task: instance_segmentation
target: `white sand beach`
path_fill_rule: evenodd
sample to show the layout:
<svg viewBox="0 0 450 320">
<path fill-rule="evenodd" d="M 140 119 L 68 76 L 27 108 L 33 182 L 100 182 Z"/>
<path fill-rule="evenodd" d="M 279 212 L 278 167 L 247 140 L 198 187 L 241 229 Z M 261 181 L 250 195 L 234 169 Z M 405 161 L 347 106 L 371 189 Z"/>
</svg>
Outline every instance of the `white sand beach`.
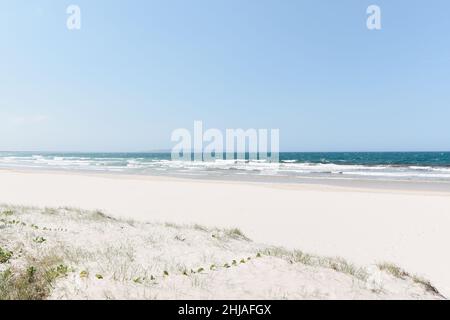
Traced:
<svg viewBox="0 0 450 320">
<path fill-rule="evenodd" d="M 370 267 L 382 262 L 392 262 L 410 272 L 427 279 L 445 296 L 450 296 L 450 256 L 446 247 L 450 240 L 450 192 L 420 190 L 409 188 L 391 190 L 379 188 L 344 187 L 306 184 L 267 184 L 244 182 L 227 182 L 203 180 L 191 180 L 157 177 L 48 171 L 0 170 L 0 203 L 25 206 L 52 207 L 71 207 L 93 210 L 97 209 L 117 218 L 142 222 L 162 223 L 171 222 L 180 225 L 200 224 L 210 228 L 238 228 L 256 244 L 250 248 L 235 242 L 236 258 L 265 249 L 269 246 L 282 246 L 288 249 L 296 249 L 322 256 L 338 256 L 358 265 Z M 228 254 L 223 260 L 232 259 L 233 254 Z M 337 295 L 349 299 L 349 295 Z M 385 297 L 400 297 L 393 294 Z M 275 280 L 279 275 L 273 274 Z"/>
</svg>

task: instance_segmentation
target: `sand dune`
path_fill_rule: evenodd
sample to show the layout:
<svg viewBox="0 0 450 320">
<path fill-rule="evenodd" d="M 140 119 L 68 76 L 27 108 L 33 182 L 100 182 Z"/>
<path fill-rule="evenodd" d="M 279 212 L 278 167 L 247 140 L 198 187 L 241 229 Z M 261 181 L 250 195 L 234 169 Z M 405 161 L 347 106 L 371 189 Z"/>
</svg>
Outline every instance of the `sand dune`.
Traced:
<svg viewBox="0 0 450 320">
<path fill-rule="evenodd" d="M 67 208 L 49 209 L 14 207 L 3 207 L 0 211 L 0 257 L 0 299 L 197 299 L 442 299 L 441 295 L 427 281 L 410 275 L 394 266 L 382 265 L 369 268 L 357 267 L 341 258 L 326 258 L 254 243 L 237 229 L 222 229 L 170 224 L 154 224 L 113 219 L 100 212 L 91 212 Z"/>
<path fill-rule="evenodd" d="M 0 202 L 15 204 L 59 207 L 68 206 L 89 209 L 100 209 L 115 217 L 144 221 L 175 222 L 179 224 L 200 224 L 210 227 L 228 228 L 238 227 L 255 242 L 282 246 L 292 249 L 297 248 L 320 255 L 343 257 L 360 265 L 369 266 L 384 261 L 390 261 L 403 267 L 413 274 L 417 274 L 428 279 L 447 297 L 450 293 L 450 259 L 446 247 L 450 240 L 450 193 L 412 190 L 393 190 L 350 188 L 314 185 L 290 185 L 181 180 L 177 179 L 134 176 L 106 175 L 92 175 L 56 172 L 0 171 Z"/>
</svg>

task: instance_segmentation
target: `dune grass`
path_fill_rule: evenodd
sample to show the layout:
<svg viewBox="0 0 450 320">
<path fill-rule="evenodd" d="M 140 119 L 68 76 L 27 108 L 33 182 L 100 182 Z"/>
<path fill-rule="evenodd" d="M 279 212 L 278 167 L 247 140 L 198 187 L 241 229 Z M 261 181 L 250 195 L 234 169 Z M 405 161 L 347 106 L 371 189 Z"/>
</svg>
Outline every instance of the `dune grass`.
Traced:
<svg viewBox="0 0 450 320">
<path fill-rule="evenodd" d="M 239 229 L 237 228 L 232 228 L 230 229 L 225 229 L 224 231 L 225 235 L 226 235 L 231 238 L 234 239 L 249 241 L 251 240 Z"/>
<path fill-rule="evenodd" d="M 12 256 L 13 253 L 0 247 L 0 264 L 7 263 Z"/>
<path fill-rule="evenodd" d="M 405 279 L 409 278 L 410 279 L 414 282 L 420 285 L 421 285 L 428 291 L 438 295 L 441 295 L 437 289 L 431 284 L 431 282 L 421 277 L 416 275 L 412 275 L 398 266 L 392 263 L 388 262 L 377 263 L 377 267 L 381 270 L 386 272 L 397 278 L 401 279 Z"/>
<path fill-rule="evenodd" d="M 323 257 L 306 253 L 299 250 L 290 251 L 283 248 L 274 247 L 264 250 L 263 253 L 265 255 L 272 256 L 286 259 L 292 263 L 300 263 L 309 266 L 315 267 L 319 267 L 331 269 L 344 274 L 350 275 L 362 281 L 366 281 L 368 279 L 369 275 L 366 269 L 361 267 L 357 267 L 353 264 L 340 257 Z"/>
<path fill-rule="evenodd" d="M 56 279 L 66 276 L 69 271 L 69 268 L 61 263 L 61 259 L 56 256 L 47 256 L 36 261 L 29 262 L 25 268 L 21 269 L 15 269 L 9 268 L 0 273 L 0 300 L 42 300 L 46 298 L 50 295 L 52 287 Z"/>
<path fill-rule="evenodd" d="M 227 272 L 236 273 L 248 269 L 248 265 L 269 263 L 274 261 L 273 257 L 284 260 L 283 265 L 298 263 L 315 268 L 326 268 L 353 277 L 352 281 L 368 282 L 369 272 L 339 257 L 323 257 L 302 252 L 298 250 L 293 251 L 278 247 L 255 244 L 238 228 L 221 229 L 192 224 L 188 225 L 169 223 L 129 223 L 125 220 L 112 218 L 99 211 L 89 211 L 73 208 L 33 208 L 30 215 L 31 208 L 4 206 L 0 206 L 0 228 L 7 232 L 0 234 L 0 300 L 36 300 L 50 298 L 57 292 L 66 294 L 66 284 L 75 278 L 80 279 L 85 283 L 100 282 L 113 286 L 129 286 L 146 295 L 145 288 L 156 288 L 165 281 L 175 281 L 181 276 L 187 281 L 192 280 L 192 288 L 208 288 L 208 274 L 215 272 Z M 438 291 L 428 281 L 416 276 L 412 276 L 394 264 L 379 264 L 380 269 L 400 279 L 406 278 L 422 285 L 430 292 L 439 295 Z M 100 235 L 103 246 L 89 241 L 85 242 L 78 238 L 81 229 L 88 235 Z M 108 236 L 109 232 L 113 232 L 119 236 L 118 242 L 111 242 Z M 173 248 L 178 248 L 175 253 L 165 255 L 164 250 Z M 142 259 L 143 253 L 150 258 L 150 263 Z M 324 270 L 305 270 L 305 272 L 323 272 Z M 202 248 L 195 252 L 192 246 L 198 246 Z M 114 293 L 108 292 L 109 297 L 114 297 Z M 217 249 L 217 255 L 209 252 Z"/>
</svg>

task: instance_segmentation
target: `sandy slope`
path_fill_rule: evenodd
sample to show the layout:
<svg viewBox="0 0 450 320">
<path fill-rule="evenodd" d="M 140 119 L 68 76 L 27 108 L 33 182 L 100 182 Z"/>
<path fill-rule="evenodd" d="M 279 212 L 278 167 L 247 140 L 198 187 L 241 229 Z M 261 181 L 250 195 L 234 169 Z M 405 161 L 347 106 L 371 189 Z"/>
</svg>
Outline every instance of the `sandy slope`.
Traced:
<svg viewBox="0 0 450 320">
<path fill-rule="evenodd" d="M 114 175 L 84 175 L 80 174 L 0 171 L 0 202 L 29 205 L 48 206 L 70 206 L 91 209 L 101 209 L 114 216 L 145 221 L 170 221 L 178 223 L 197 223 L 208 226 L 227 227 L 237 226 L 257 242 L 302 249 L 322 255 L 341 256 L 362 265 L 368 265 L 381 261 L 391 261 L 414 273 L 430 279 L 444 295 L 450 295 L 450 256 L 446 247 L 450 240 L 450 193 L 423 192 L 404 190 L 391 191 L 300 185 L 295 186 L 203 181 L 194 181 L 163 178 L 118 176 Z"/>
<path fill-rule="evenodd" d="M 237 230 L 210 229 L 198 226 L 185 226 L 169 224 L 154 224 L 112 219 L 99 212 L 87 212 L 68 208 L 50 209 L 3 207 L 0 211 L 0 246 L 3 251 L 12 252 L 11 257 L 0 265 L 0 272 L 12 269 L 12 278 L 29 271 L 31 267 L 35 268 L 31 283 L 39 282 L 38 275 L 53 273 L 51 287 L 34 289 L 33 293 L 52 299 L 288 299 L 438 299 L 443 298 L 427 284 L 407 275 L 396 277 L 376 267 L 358 268 L 341 259 L 316 257 L 297 252 L 292 253 L 279 248 L 253 243 Z M 1 282 L 4 277 L 0 274 L 0 288 L 6 292 L 12 287 Z M 0 298 L 6 293 L 0 291 Z"/>
</svg>

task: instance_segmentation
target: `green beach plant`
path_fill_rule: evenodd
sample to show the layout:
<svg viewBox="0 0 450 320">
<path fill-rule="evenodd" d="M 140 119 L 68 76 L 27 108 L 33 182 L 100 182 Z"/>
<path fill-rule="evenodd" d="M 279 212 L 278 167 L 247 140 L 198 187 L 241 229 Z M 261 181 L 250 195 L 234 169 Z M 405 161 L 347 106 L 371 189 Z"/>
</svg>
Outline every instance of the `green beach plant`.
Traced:
<svg viewBox="0 0 450 320">
<path fill-rule="evenodd" d="M 32 240 L 36 243 L 40 244 L 45 242 L 46 240 L 44 237 L 40 236 L 37 237 Z"/>
<path fill-rule="evenodd" d="M 282 258 L 292 263 L 300 263 L 308 266 L 328 268 L 345 274 L 351 275 L 358 279 L 362 281 L 366 281 L 368 279 L 369 275 L 366 269 L 364 268 L 357 267 L 351 263 L 342 258 L 338 257 L 324 257 L 308 254 L 298 250 L 293 251 L 289 251 L 283 248 L 273 247 L 274 248 L 266 249 L 263 253 L 264 255 Z"/>
<path fill-rule="evenodd" d="M 418 284 L 422 286 L 428 291 L 438 295 L 441 295 L 437 289 L 431 283 L 431 282 L 423 278 L 416 275 L 412 275 L 393 263 L 388 262 L 384 262 L 382 263 L 378 263 L 377 266 L 380 270 L 386 272 L 391 275 L 395 277 L 400 279 L 404 279 L 408 278 L 412 280 L 413 282 Z"/>
<path fill-rule="evenodd" d="M 251 241 L 240 229 L 236 228 L 232 228 L 230 229 L 225 229 L 224 231 L 225 235 L 233 239 L 249 241 Z"/>
<path fill-rule="evenodd" d="M 57 278 L 62 276 L 61 272 L 65 270 L 54 266 L 55 262 L 61 260 L 55 256 L 47 256 L 33 262 L 33 264 L 28 264 L 24 269 L 16 269 L 10 268 L 0 273 L 0 300 L 41 300 L 46 298 L 50 295 L 52 287 Z"/>
<path fill-rule="evenodd" d="M 0 263 L 3 264 L 8 262 L 11 258 L 13 254 L 13 252 L 6 250 L 0 247 Z"/>
<path fill-rule="evenodd" d="M 80 272 L 80 278 L 87 278 L 89 275 L 89 273 L 85 270 L 84 270 Z"/>
<path fill-rule="evenodd" d="M 137 284 L 142 284 L 142 280 L 143 281 L 141 277 L 137 277 L 133 279 L 133 282 Z"/>
<path fill-rule="evenodd" d="M 8 209 L 4 211 L 3 210 L 2 215 L 6 216 L 10 216 L 14 214 L 14 211 L 10 209 Z"/>
</svg>

